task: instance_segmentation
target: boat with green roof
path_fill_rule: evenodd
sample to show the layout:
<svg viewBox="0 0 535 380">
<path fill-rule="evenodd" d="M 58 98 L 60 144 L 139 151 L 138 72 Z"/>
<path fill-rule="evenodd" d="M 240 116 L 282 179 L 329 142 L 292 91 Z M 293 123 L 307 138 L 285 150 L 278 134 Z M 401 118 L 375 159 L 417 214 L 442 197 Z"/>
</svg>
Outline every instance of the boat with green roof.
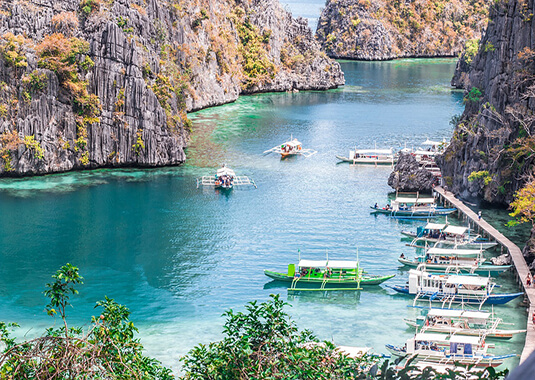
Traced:
<svg viewBox="0 0 535 380">
<path fill-rule="evenodd" d="M 264 270 L 265 275 L 275 280 L 292 283 L 288 290 L 292 291 L 353 290 L 359 290 L 363 286 L 378 285 L 394 277 L 396 274 L 382 275 L 371 275 L 363 272 L 359 264 L 358 260 L 310 260 L 300 259 L 298 264 L 289 264 L 287 273 Z"/>
</svg>

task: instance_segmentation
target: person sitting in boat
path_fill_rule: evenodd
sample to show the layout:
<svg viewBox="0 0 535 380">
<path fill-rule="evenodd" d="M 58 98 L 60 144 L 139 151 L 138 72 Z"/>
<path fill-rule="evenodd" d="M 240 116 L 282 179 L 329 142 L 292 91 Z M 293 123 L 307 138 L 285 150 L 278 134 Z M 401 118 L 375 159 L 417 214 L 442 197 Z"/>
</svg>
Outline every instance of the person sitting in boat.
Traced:
<svg viewBox="0 0 535 380">
<path fill-rule="evenodd" d="M 384 209 L 387 210 L 391 209 L 390 208 L 390 205 L 388 204 L 387 204 Z"/>
<path fill-rule="evenodd" d="M 377 209 L 378 208 L 378 204 L 376 203 L 375 202 L 374 208 Z"/>
<path fill-rule="evenodd" d="M 401 259 L 405 259 L 404 253 L 401 253 L 400 257 Z"/>
</svg>

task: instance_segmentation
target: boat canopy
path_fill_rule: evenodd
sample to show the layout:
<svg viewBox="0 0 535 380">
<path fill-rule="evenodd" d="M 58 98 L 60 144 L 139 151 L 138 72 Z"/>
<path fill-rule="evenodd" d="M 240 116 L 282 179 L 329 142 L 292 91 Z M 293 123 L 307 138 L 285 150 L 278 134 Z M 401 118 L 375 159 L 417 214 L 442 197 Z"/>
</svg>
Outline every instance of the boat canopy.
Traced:
<svg viewBox="0 0 535 380">
<path fill-rule="evenodd" d="M 293 140 L 287 142 L 282 145 L 286 145 L 292 147 L 297 147 L 301 145 L 301 144 L 297 139 L 293 139 Z"/>
<path fill-rule="evenodd" d="M 463 343 L 475 345 L 479 345 L 482 339 L 478 336 L 456 335 L 450 335 L 434 333 L 417 333 L 414 338 L 415 340 L 420 341 L 448 342 L 451 343 Z"/>
<path fill-rule="evenodd" d="M 444 342 L 448 342 L 449 340 L 450 335 L 441 334 L 437 333 L 427 333 L 423 332 L 425 333 L 419 333 L 415 334 L 414 339 L 418 341 L 433 341 Z"/>
<path fill-rule="evenodd" d="M 448 224 L 431 223 L 428 223 L 425 227 L 426 230 L 440 230 L 444 229 L 447 225 Z"/>
<path fill-rule="evenodd" d="M 487 312 L 472 311 L 456 309 L 444 309 L 434 308 L 430 309 L 427 315 L 433 317 L 433 316 L 440 317 L 460 318 L 461 317 L 473 319 L 488 319 L 491 314 Z"/>
<path fill-rule="evenodd" d="M 426 253 L 430 255 L 437 256 L 441 255 L 454 256 L 478 256 L 481 252 L 480 250 L 474 249 L 464 249 L 448 248 L 444 248 L 432 247 L 427 250 Z"/>
<path fill-rule="evenodd" d="M 451 226 L 447 226 L 444 232 L 447 233 L 458 235 L 462 235 L 466 233 L 469 229 L 467 227 L 459 226 L 453 226 L 449 225 Z"/>
<path fill-rule="evenodd" d="M 298 267 L 303 268 L 303 267 L 310 268 L 325 268 L 330 267 L 328 268 L 338 269 L 349 268 L 354 269 L 358 267 L 358 261 L 333 260 L 309 260 L 303 259 L 299 261 Z"/>
<path fill-rule="evenodd" d="M 491 313 L 486 312 L 470 311 L 464 311 L 463 315 L 462 316 L 466 318 L 472 319 L 482 320 L 486 320 L 491 317 Z"/>
<path fill-rule="evenodd" d="M 481 344 L 481 337 L 477 336 L 455 335 L 457 334 L 451 336 L 449 340 L 450 343 L 461 343 L 468 344 L 477 345 Z"/>
<path fill-rule="evenodd" d="M 441 144 L 443 144 L 443 142 L 441 142 L 429 140 L 429 138 L 427 138 L 427 140 L 422 143 L 422 145 L 437 146 Z"/>
<path fill-rule="evenodd" d="M 380 155 L 378 154 L 387 155 L 391 155 L 394 153 L 393 152 L 392 148 L 388 149 L 356 149 L 354 153 L 367 155 L 369 154 L 373 154 Z"/>
<path fill-rule="evenodd" d="M 217 170 L 217 176 L 219 177 L 225 175 L 231 176 L 233 177 L 235 176 L 235 172 L 231 169 L 226 167 L 223 167 Z"/>
<path fill-rule="evenodd" d="M 414 198 L 408 197 L 398 197 L 394 200 L 398 203 L 403 203 L 412 204 L 421 203 L 430 204 L 435 203 L 435 199 L 431 197 L 418 197 Z"/>
<path fill-rule="evenodd" d="M 447 278 L 446 283 L 447 284 L 461 285 L 476 286 L 484 286 L 488 285 L 490 279 L 486 277 L 472 276 L 464 276 L 452 275 Z"/>
<path fill-rule="evenodd" d="M 413 153 L 416 155 L 417 155 L 424 156 L 422 155 L 433 156 L 438 154 L 438 153 L 434 151 L 421 150 L 417 150 Z"/>
</svg>

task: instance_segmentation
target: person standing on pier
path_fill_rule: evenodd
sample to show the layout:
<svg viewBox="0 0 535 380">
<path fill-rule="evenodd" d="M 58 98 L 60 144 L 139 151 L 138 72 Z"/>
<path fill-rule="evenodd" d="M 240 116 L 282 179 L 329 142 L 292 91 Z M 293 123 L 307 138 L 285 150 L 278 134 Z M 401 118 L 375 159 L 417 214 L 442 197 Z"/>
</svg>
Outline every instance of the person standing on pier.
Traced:
<svg viewBox="0 0 535 380">
<path fill-rule="evenodd" d="M 478 220 L 481 220 L 481 214 L 482 216 L 481 210 L 479 210 L 478 215 Z"/>
<path fill-rule="evenodd" d="M 530 273 L 528 272 L 526 279 L 526 283 L 527 287 L 531 287 L 532 279 Z"/>
</svg>

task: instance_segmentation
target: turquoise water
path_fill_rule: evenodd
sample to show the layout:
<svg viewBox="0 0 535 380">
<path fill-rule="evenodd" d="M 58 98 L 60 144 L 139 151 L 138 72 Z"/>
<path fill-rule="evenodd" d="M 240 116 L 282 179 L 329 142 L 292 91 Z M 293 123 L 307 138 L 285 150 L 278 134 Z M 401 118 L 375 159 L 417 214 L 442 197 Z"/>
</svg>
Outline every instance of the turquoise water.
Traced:
<svg viewBox="0 0 535 380">
<path fill-rule="evenodd" d="M 410 299 L 395 294 L 384 285 L 356 293 L 305 294 L 287 297 L 286 289 L 264 277 L 263 269 L 286 271 L 287 264 L 297 261 L 299 249 L 303 258 L 320 259 L 328 252 L 330 258 L 353 259 L 358 248 L 362 265 L 369 274 L 397 274 L 390 284 L 401 284 L 407 280 L 407 271 L 398 268 L 397 259 L 401 253 L 414 254 L 398 232 L 418 226 L 418 222 L 406 222 L 370 215 L 369 206 L 387 201 L 389 167 L 350 166 L 336 163 L 335 154 L 346 154 L 351 147 L 389 147 L 416 146 L 427 138 L 436 139 L 448 138 L 453 130 L 448 121 L 463 110 L 462 95 L 448 87 L 455 64 L 454 60 L 404 60 L 378 63 L 342 62 L 348 85 L 334 91 L 270 94 L 242 97 L 236 103 L 193 113 L 194 132 L 187 152 L 190 161 L 183 167 L 148 170 L 102 170 L 23 179 L 0 179 L 0 320 L 21 322 L 21 334 L 33 335 L 54 321 L 43 312 L 46 301 L 42 292 L 52 273 L 66 262 L 79 266 L 85 282 L 70 312 L 74 322 L 84 323 L 90 320 L 95 302 L 107 295 L 130 307 L 148 352 L 177 370 L 179 357 L 198 343 L 205 343 L 221 338 L 222 314 L 228 308 L 240 309 L 247 301 L 268 299 L 270 293 L 280 293 L 293 306 L 288 309 L 300 327 L 312 329 L 320 338 L 332 340 L 339 345 L 372 346 L 376 352 L 385 352 L 385 343 L 402 344 L 412 333 L 402 320 L 418 315 L 419 309 L 410 308 Z M 227 192 L 196 188 L 195 177 L 212 174 L 223 163 L 254 179 L 259 189 L 237 189 Z M 273 155 L 263 156 L 261 152 L 287 140 L 292 135 L 300 139 L 304 147 L 319 151 L 314 157 L 283 160 Z M 524 307 L 517 301 L 495 309 L 500 317 L 520 328 L 525 321 Z M 511 341 L 497 343 L 496 353 L 521 352 L 524 337 L 516 337 Z M 510 275 L 500 277 L 503 292 L 517 290 Z"/>
</svg>

